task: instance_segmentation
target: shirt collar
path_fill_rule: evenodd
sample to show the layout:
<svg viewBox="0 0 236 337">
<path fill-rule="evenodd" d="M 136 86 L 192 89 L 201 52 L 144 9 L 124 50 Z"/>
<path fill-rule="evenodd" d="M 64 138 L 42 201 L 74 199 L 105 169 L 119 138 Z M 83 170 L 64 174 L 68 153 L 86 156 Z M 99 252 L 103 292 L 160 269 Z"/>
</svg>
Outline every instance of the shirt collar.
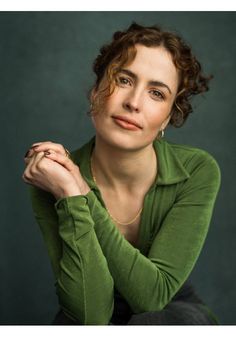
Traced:
<svg viewBox="0 0 236 337">
<path fill-rule="evenodd" d="M 191 176 L 189 174 L 186 170 L 177 154 L 176 154 L 172 145 L 166 141 L 162 139 L 158 140 L 155 140 L 153 144 L 157 156 L 158 168 L 158 172 L 156 180 L 154 182 L 153 186 L 158 185 L 169 185 L 178 183 L 187 179 Z M 90 160 L 94 145 L 95 145 L 95 137 L 94 137 L 80 149 L 72 153 L 72 159 L 75 163 L 79 165 L 82 174 L 91 188 L 97 188 L 92 176 L 90 164 Z"/>
<path fill-rule="evenodd" d="M 174 149 L 172 145 L 166 141 L 162 139 L 158 140 L 155 140 L 153 144 L 157 157 L 158 167 L 158 171 L 156 183 L 158 185 L 169 185 L 178 183 L 187 179 L 191 176 L 189 174 L 186 170 L 177 154 Z"/>
</svg>

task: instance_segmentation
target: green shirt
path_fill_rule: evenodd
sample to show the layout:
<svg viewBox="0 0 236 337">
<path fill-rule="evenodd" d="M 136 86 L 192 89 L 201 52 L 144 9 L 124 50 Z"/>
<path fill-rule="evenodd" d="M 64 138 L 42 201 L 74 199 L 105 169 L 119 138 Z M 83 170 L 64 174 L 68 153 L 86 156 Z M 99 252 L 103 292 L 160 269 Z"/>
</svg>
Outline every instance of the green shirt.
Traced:
<svg viewBox="0 0 236 337">
<path fill-rule="evenodd" d="M 220 170 L 214 158 L 205 151 L 188 146 L 172 144 L 162 139 L 152 143 L 157 154 L 158 166 L 158 174 L 155 181 L 145 196 L 141 220 L 137 247 L 132 246 L 119 231 L 109 216 L 106 209 L 99 190 L 92 178 L 90 167 L 90 157 L 95 141 L 94 137 L 90 142 L 72 154 L 73 161 L 79 165 L 81 173 L 91 188 L 90 192 L 86 195 L 63 198 L 57 201 L 48 193 L 33 187 L 31 193 L 34 213 L 46 243 L 56 282 L 55 283 L 60 305 L 65 313 L 73 319 L 77 319 L 83 324 L 109 324 L 113 312 L 114 300 L 114 288 L 127 301 L 133 313 L 162 310 L 170 301 L 188 277 L 194 266 L 199 255 L 206 237 L 216 197 L 220 184 Z"/>
</svg>

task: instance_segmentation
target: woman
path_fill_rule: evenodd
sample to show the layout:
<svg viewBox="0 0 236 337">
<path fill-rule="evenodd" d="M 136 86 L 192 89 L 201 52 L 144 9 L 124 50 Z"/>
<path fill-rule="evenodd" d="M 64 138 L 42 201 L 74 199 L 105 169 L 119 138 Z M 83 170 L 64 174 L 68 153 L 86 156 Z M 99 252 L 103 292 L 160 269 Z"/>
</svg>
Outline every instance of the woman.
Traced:
<svg viewBox="0 0 236 337">
<path fill-rule="evenodd" d="M 164 131 L 168 124 L 179 126 L 183 124 L 191 111 L 190 97 L 208 90 L 208 78 L 202 75 L 201 67 L 189 48 L 179 36 L 156 27 L 144 27 L 134 23 L 125 32 L 116 32 L 111 43 L 102 48 L 94 64 L 97 81 L 91 92 L 91 116 L 97 135 L 81 148 L 70 155 L 62 145 L 49 142 L 35 143 L 27 153 L 25 160 L 27 165 L 23 177 L 24 181 L 32 185 L 31 192 L 34 212 L 43 234 L 55 276 L 57 293 L 61 310 L 54 320 L 54 324 L 162 324 L 217 324 L 215 317 L 195 293 L 191 285 L 186 281 L 196 262 L 205 240 L 220 182 L 220 171 L 214 158 L 205 151 L 187 146 L 171 144 L 163 139 Z"/>
</svg>

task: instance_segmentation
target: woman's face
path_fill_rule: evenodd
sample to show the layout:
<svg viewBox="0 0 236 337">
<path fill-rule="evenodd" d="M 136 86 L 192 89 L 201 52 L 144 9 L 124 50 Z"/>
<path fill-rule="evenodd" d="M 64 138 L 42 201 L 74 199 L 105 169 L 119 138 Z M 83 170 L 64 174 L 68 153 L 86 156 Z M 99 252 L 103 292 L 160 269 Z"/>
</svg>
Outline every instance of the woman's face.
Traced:
<svg viewBox="0 0 236 337">
<path fill-rule="evenodd" d="M 162 47 L 146 47 L 142 45 L 136 45 L 137 53 L 135 58 L 132 63 L 122 68 L 116 76 L 116 84 L 114 92 L 108 98 L 104 106 L 104 110 L 97 113 L 93 116 L 93 122 L 96 129 L 97 136 L 106 142 L 121 149 L 132 150 L 140 149 L 150 145 L 157 136 L 160 130 L 164 130 L 169 121 L 171 109 L 177 93 L 178 85 L 178 72 L 168 51 Z"/>
</svg>

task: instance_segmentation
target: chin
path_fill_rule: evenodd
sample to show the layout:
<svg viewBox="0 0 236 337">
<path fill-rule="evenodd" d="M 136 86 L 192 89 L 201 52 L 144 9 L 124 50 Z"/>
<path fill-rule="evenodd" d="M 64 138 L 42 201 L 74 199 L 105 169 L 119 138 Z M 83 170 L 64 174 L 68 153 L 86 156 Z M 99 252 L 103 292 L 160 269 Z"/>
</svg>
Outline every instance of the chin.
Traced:
<svg viewBox="0 0 236 337">
<path fill-rule="evenodd" d="M 131 151 L 136 151 L 146 147 L 151 144 L 152 144 L 153 140 L 151 139 L 144 139 L 141 135 L 129 133 L 113 132 L 109 131 L 111 132 L 99 134 L 98 135 L 102 140 L 104 142 L 115 148 L 120 150 Z"/>
</svg>

